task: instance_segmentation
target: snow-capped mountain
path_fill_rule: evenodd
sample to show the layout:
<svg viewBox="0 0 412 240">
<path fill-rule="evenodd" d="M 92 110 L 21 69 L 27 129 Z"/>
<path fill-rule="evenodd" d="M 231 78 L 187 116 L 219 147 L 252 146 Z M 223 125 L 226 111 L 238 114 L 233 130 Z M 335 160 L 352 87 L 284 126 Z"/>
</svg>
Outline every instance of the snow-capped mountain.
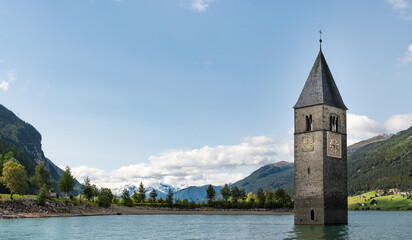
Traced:
<svg viewBox="0 0 412 240">
<path fill-rule="evenodd" d="M 144 186 L 146 189 L 146 196 L 149 197 L 150 192 L 154 189 L 156 190 L 158 194 L 157 198 L 165 198 L 170 188 L 175 192 L 179 191 L 182 188 L 178 187 L 174 187 L 170 185 L 162 183 L 157 183 L 149 186 Z M 114 195 L 121 196 L 124 189 L 128 189 L 131 197 L 135 193 L 133 192 L 138 192 L 139 185 L 140 183 L 135 185 L 133 184 L 128 184 L 124 186 L 111 189 Z"/>
</svg>

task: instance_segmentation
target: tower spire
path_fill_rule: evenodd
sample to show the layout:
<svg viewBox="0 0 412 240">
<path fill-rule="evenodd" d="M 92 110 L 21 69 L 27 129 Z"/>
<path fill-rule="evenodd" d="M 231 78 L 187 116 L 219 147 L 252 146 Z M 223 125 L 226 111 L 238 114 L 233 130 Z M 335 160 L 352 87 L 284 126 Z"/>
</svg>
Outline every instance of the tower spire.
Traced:
<svg viewBox="0 0 412 240">
<path fill-rule="evenodd" d="M 320 45 L 320 49 L 321 51 L 322 37 L 322 32 L 323 31 L 319 30 L 320 36 L 320 41 L 319 39 Z"/>
</svg>

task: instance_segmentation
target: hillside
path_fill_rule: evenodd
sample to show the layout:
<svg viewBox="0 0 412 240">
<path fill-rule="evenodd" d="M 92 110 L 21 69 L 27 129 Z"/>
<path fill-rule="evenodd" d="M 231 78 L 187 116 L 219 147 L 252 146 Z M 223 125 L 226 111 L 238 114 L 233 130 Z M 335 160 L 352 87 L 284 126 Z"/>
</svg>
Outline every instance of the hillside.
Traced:
<svg viewBox="0 0 412 240">
<path fill-rule="evenodd" d="M 369 139 L 358 142 L 352 145 L 348 146 L 347 151 L 349 157 L 351 155 L 359 149 L 368 145 L 372 143 L 384 141 L 388 139 L 394 135 L 395 134 L 382 134 L 377 136 L 376 136 Z"/>
<path fill-rule="evenodd" d="M 0 104 L 0 154 L 4 155 L 6 153 L 13 152 L 14 156 L 25 168 L 29 176 L 34 175 L 34 169 L 40 162 L 44 162 L 46 167 L 49 169 L 53 181 L 56 182 L 60 179 L 61 170 L 47 158 L 45 156 L 41 144 L 41 134 L 31 125 L 23 121 L 19 118 L 11 111 Z M 57 190 L 57 186 L 54 182 L 53 188 Z M 34 190 L 31 185 L 29 192 Z M 76 188 L 80 188 L 80 184 L 77 184 Z"/>
<path fill-rule="evenodd" d="M 351 155 L 348 159 L 348 165 L 349 193 L 352 194 L 372 190 L 394 188 L 399 188 L 402 190 L 412 189 L 412 126 L 408 129 L 400 132 L 388 139 L 384 141 L 372 143 L 360 149 Z"/>
<path fill-rule="evenodd" d="M 177 199 L 187 199 L 190 201 L 192 200 L 196 202 L 201 202 L 206 200 L 206 190 L 208 186 L 209 185 L 204 185 L 206 186 L 199 186 L 201 187 L 196 186 L 192 186 L 187 188 L 182 189 L 174 193 L 174 198 Z M 215 198 L 217 199 L 222 197 L 220 191 L 223 187 L 224 186 L 213 186 L 216 192 L 216 194 Z"/>
<path fill-rule="evenodd" d="M 412 210 L 412 198 L 407 195 L 399 195 L 401 194 L 394 195 L 378 196 L 379 192 L 374 191 L 368 192 L 361 195 L 350 197 L 348 199 L 348 210 L 388 210 L 392 211 L 399 210 Z"/>
<path fill-rule="evenodd" d="M 260 168 L 252 173 L 247 177 L 239 181 L 234 183 L 233 185 L 245 189 L 246 192 L 252 192 L 256 193 L 259 188 L 262 188 L 264 191 L 269 190 L 274 190 L 281 187 L 285 189 L 292 197 L 293 195 L 294 171 L 294 164 L 290 162 L 281 161 L 276 163 L 266 165 Z"/>
<path fill-rule="evenodd" d="M 349 194 L 353 194 L 373 190 L 380 189 L 399 188 L 403 190 L 412 189 L 412 127 L 407 130 L 400 132 L 395 135 L 381 135 L 359 142 L 348 147 L 348 152 L 351 151 L 351 155 L 348 158 L 348 185 Z M 285 162 L 277 162 L 279 163 L 270 164 L 263 166 L 245 178 L 233 184 L 246 190 L 246 192 L 252 192 L 256 193 L 260 186 L 265 190 L 273 190 L 282 187 L 293 197 L 294 172 L 293 163 Z"/>
</svg>

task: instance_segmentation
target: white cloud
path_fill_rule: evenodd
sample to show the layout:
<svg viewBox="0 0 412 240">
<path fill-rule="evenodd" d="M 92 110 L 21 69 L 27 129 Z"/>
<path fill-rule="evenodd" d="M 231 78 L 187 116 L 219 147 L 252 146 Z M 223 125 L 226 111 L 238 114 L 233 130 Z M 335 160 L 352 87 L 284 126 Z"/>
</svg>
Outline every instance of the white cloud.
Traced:
<svg viewBox="0 0 412 240">
<path fill-rule="evenodd" d="M 411 20 L 412 18 L 410 12 L 409 13 L 410 8 L 410 4 L 408 0 L 387 0 L 387 2 L 391 5 L 393 10 L 399 13 L 400 17 L 405 20 Z"/>
<path fill-rule="evenodd" d="M 189 4 L 188 5 L 190 9 L 200 12 L 204 12 L 208 9 L 209 5 L 215 0 L 189 0 Z"/>
<path fill-rule="evenodd" d="M 280 161 L 293 161 L 294 144 L 292 138 L 281 141 L 277 141 L 267 136 L 257 136 L 253 137 L 245 137 L 240 140 L 239 144 L 231 145 L 205 146 L 199 148 L 187 150 L 169 150 L 149 157 L 148 162 L 123 166 L 111 171 L 107 171 L 93 167 L 81 166 L 72 168 L 73 175 L 81 182 L 88 176 L 92 182 L 100 187 L 118 188 L 130 184 L 138 185 L 142 181 L 147 186 L 154 186 L 160 183 L 170 184 L 175 187 L 198 186 L 209 184 L 220 185 L 230 182 L 234 182 L 247 176 L 253 170 L 263 165 Z M 394 115 L 383 123 L 374 120 L 366 116 L 354 114 L 348 114 L 347 124 L 348 132 L 348 145 L 384 133 L 395 133 L 400 130 L 404 130 L 412 125 L 412 114 Z M 293 129 L 289 129 L 287 133 L 293 133 Z"/>
<path fill-rule="evenodd" d="M 404 57 L 400 59 L 403 63 L 407 63 L 412 62 L 412 45 L 411 43 L 408 47 L 408 49 Z"/>
<path fill-rule="evenodd" d="M 198 186 L 208 184 L 212 184 L 221 185 L 225 183 L 238 181 L 247 175 L 239 170 L 243 167 L 251 167 L 256 168 L 266 164 L 283 160 L 289 161 L 293 161 L 293 141 L 276 141 L 270 137 L 262 136 L 248 137 L 242 138 L 240 143 L 236 145 L 205 146 L 201 148 L 188 150 L 171 150 L 155 155 L 150 156 L 148 163 L 134 164 L 128 166 L 124 166 L 109 172 L 100 169 L 83 166 L 72 168 L 73 175 L 80 181 L 89 176 L 93 183 L 101 187 L 107 187 L 114 188 L 123 186 L 127 184 L 137 184 L 141 181 L 148 185 L 151 185 L 159 182 L 176 186 Z"/>
<path fill-rule="evenodd" d="M 347 114 L 347 121 L 348 141 L 348 145 L 350 145 L 359 141 L 370 138 L 375 136 L 386 132 L 386 130 L 382 123 L 380 123 L 376 121 L 365 116 L 353 114 Z"/>
<path fill-rule="evenodd" d="M 383 123 L 377 121 L 369 118 L 367 116 L 352 114 L 347 114 L 348 145 L 350 145 L 360 141 L 382 134 L 387 133 L 396 133 L 402 130 L 404 130 L 412 126 L 412 114 L 400 114 L 392 116 Z"/>
<path fill-rule="evenodd" d="M 9 86 L 9 82 L 8 82 L 4 80 L 2 80 L 0 84 L 0 89 L 4 91 L 8 91 Z"/>
<path fill-rule="evenodd" d="M 389 118 L 384 124 L 386 129 L 391 132 L 394 133 L 398 132 L 399 131 L 404 130 L 412 126 L 412 114 L 403 114 L 405 115 L 398 114 L 400 115 L 395 115 Z"/>
<path fill-rule="evenodd" d="M 0 85 L 0 89 L 6 92 L 9 90 L 9 86 L 10 82 L 12 82 L 16 80 L 16 72 L 15 70 L 11 70 L 9 71 L 8 71 L 6 75 L 7 75 L 7 79 L 5 80 L 1 80 Z"/>
<path fill-rule="evenodd" d="M 391 4 L 393 9 L 397 10 L 401 10 L 409 8 L 409 3 L 405 0 L 387 0 L 387 2 Z"/>
</svg>

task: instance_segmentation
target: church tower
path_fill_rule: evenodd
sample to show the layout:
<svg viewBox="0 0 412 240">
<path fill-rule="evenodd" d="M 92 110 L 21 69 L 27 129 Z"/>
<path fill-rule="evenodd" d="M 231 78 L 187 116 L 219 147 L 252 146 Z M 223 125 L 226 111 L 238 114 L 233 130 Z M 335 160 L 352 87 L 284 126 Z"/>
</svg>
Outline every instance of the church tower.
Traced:
<svg viewBox="0 0 412 240">
<path fill-rule="evenodd" d="M 348 220 L 347 201 L 347 155 L 346 108 L 321 50 L 320 50 L 307 80 L 294 109 L 294 122 L 295 126 L 294 147 L 295 217 L 295 225 L 328 225 L 347 224 Z"/>
</svg>

